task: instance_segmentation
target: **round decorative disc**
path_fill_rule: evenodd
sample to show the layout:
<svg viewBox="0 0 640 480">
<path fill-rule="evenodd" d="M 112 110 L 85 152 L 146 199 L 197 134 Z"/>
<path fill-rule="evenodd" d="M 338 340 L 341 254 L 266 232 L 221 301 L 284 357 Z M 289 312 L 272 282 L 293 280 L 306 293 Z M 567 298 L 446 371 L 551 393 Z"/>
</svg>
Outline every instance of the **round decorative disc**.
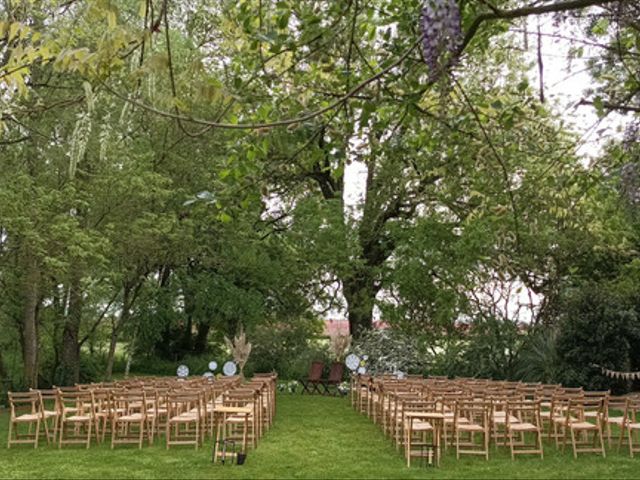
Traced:
<svg viewBox="0 0 640 480">
<path fill-rule="evenodd" d="M 358 368 L 357 371 L 358 374 L 365 374 L 366 372 L 366 368 L 362 366 Z"/>
<path fill-rule="evenodd" d="M 208 365 L 210 371 L 212 371 L 212 372 L 216 370 L 218 365 L 216 361 L 210 361 Z"/>
<path fill-rule="evenodd" d="M 347 356 L 345 360 L 345 364 L 349 370 L 354 371 L 356 371 L 360 363 L 360 360 L 358 356 L 352 353 Z"/>
<path fill-rule="evenodd" d="M 223 368 L 223 372 L 225 376 L 231 376 L 235 375 L 237 371 L 237 367 L 235 363 L 233 361 L 229 361 L 224 364 Z"/>
<path fill-rule="evenodd" d="M 181 365 L 179 365 L 177 369 L 177 376 L 181 378 L 186 378 L 189 374 L 189 367 L 183 364 Z"/>
</svg>

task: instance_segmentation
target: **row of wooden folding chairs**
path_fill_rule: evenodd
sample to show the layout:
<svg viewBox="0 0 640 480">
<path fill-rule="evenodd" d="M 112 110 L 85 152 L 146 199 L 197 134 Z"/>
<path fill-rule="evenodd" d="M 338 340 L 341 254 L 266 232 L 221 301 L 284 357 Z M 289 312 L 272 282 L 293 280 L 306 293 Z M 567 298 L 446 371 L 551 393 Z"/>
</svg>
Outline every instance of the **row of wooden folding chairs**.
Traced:
<svg viewBox="0 0 640 480">
<path fill-rule="evenodd" d="M 613 424 L 619 429 L 619 447 L 625 434 L 631 456 L 638 450 L 636 437 L 640 428 L 636 419 L 639 401 L 629 398 L 611 397 L 609 392 L 586 392 L 581 389 L 564 388 L 559 385 L 527 384 L 519 382 L 494 382 L 485 380 L 465 379 L 448 380 L 443 378 L 427 379 L 416 377 L 399 380 L 392 376 L 372 377 L 361 375 L 352 377 L 352 402 L 355 407 L 381 425 L 385 433 L 395 440 L 398 448 L 407 440 L 406 419 L 402 417 L 407 399 L 415 396 L 422 401 L 438 401 L 443 417 L 440 433 L 445 448 L 455 442 L 458 453 L 470 453 L 460 449 L 458 432 L 468 429 L 478 430 L 478 424 L 465 425 L 469 418 L 462 414 L 456 419 L 456 409 L 463 405 L 482 402 L 488 410 L 487 423 L 488 432 L 482 437 L 487 446 L 492 439 L 498 445 L 510 446 L 512 457 L 520 453 L 537 453 L 543 456 L 543 451 L 541 438 L 546 427 L 548 437 L 556 439 L 556 445 L 564 447 L 570 440 L 575 457 L 578 453 L 595 452 L 605 456 L 603 437 L 605 431 L 610 445 Z M 536 440 L 535 444 L 520 448 L 526 432 Z M 488 448 L 479 450 L 481 454 L 488 454 Z M 520 439 L 514 442 L 516 431 Z M 413 453 L 405 451 L 409 459 Z"/>
<path fill-rule="evenodd" d="M 216 421 L 215 407 L 222 404 L 224 394 L 241 386 L 240 378 L 235 377 L 213 382 L 200 380 L 194 381 L 156 380 L 152 381 L 120 382 L 116 385 L 83 385 L 9 394 L 10 418 L 8 446 L 23 443 L 33 444 L 37 448 L 41 435 L 45 436 L 48 443 L 57 442 L 59 447 L 72 443 L 83 444 L 89 449 L 92 437 L 98 442 L 103 442 L 107 433 L 111 433 L 111 447 L 123 443 L 136 443 L 141 449 L 145 436 L 150 445 L 163 429 L 166 434 L 167 446 L 190 444 L 197 448 L 204 440 L 205 434 L 214 437 Z M 275 380 L 270 376 L 263 379 L 265 394 L 260 396 L 261 408 L 257 417 L 261 423 L 256 432 L 262 432 L 265 425 L 271 425 L 275 411 Z"/>
</svg>

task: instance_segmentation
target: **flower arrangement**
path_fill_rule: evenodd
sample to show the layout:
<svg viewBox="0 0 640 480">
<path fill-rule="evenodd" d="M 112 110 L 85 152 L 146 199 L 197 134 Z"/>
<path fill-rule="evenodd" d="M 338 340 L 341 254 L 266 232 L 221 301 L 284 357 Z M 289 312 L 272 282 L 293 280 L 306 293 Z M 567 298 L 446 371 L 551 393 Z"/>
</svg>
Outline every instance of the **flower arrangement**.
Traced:
<svg viewBox="0 0 640 480">
<path fill-rule="evenodd" d="M 337 386 L 337 389 L 340 394 L 344 396 L 349 394 L 350 390 L 350 386 L 349 382 L 344 381 Z"/>
<path fill-rule="evenodd" d="M 279 383 L 277 387 L 278 391 L 282 393 L 286 392 L 290 394 L 295 394 L 297 391 L 299 386 L 299 382 L 295 380 L 291 380 L 293 381 Z"/>
</svg>

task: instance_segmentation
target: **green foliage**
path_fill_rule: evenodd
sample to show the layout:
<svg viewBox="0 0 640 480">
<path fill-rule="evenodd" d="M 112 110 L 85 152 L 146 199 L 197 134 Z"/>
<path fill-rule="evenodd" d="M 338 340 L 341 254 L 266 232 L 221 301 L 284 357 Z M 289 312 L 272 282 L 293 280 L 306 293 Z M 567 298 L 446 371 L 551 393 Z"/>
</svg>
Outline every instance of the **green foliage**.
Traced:
<svg viewBox="0 0 640 480">
<path fill-rule="evenodd" d="M 576 385 L 591 389 L 611 389 L 615 391 L 625 391 L 628 387 L 625 381 L 604 376 L 595 364 L 612 370 L 627 371 L 637 369 L 639 360 L 635 348 L 640 339 L 640 323 L 637 312 L 637 298 L 628 296 L 618 285 L 604 285 L 590 282 L 568 292 L 565 297 L 563 317 L 559 326 L 557 345 L 557 353 L 563 367 L 560 376 L 561 383 L 571 386 Z"/>
<path fill-rule="evenodd" d="M 276 371 L 281 379 L 295 379 L 304 378 L 312 361 L 317 360 L 325 361 L 328 357 L 327 348 L 317 338 L 321 331 L 322 325 L 318 320 L 306 318 L 292 319 L 286 322 L 263 322 L 250 332 L 250 339 L 253 345 L 252 354 L 246 368 L 248 376 L 255 372 L 265 372 Z"/>
<path fill-rule="evenodd" d="M 516 360 L 523 340 L 523 335 L 519 331 L 518 327 L 513 321 L 492 318 L 477 320 L 469 326 L 469 331 L 465 338 L 465 346 L 460 359 L 460 368 L 456 375 L 472 377 L 500 379 L 509 379 L 514 377 Z"/>
<path fill-rule="evenodd" d="M 427 353 L 423 345 L 415 338 L 396 329 L 388 329 L 378 330 L 374 329 L 366 332 L 353 342 L 351 351 L 361 357 L 367 355 L 366 366 L 367 373 L 377 374 L 402 372 L 405 374 L 422 373 L 428 361 Z"/>
<path fill-rule="evenodd" d="M 529 382 L 540 382 L 553 384 L 561 382 L 562 363 L 559 357 L 557 342 L 557 332 L 560 327 L 540 327 L 529 331 L 517 358 L 517 363 L 516 378 Z"/>
</svg>

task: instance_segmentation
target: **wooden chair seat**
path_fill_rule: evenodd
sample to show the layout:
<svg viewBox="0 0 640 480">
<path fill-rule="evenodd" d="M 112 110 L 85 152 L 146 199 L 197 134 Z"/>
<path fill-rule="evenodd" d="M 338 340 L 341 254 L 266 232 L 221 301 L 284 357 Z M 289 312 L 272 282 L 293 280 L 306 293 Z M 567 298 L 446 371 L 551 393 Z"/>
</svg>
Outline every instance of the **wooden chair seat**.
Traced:
<svg viewBox="0 0 640 480">
<path fill-rule="evenodd" d="M 617 416 L 613 417 L 608 417 L 606 421 L 607 421 L 607 423 L 615 425 L 622 425 L 624 421 L 624 417 L 622 416 Z"/>
<path fill-rule="evenodd" d="M 144 417 L 142 413 L 132 413 L 134 414 L 125 415 L 118 417 L 118 421 L 125 422 L 140 422 Z"/>
<path fill-rule="evenodd" d="M 169 423 L 177 423 L 192 422 L 198 419 L 198 413 L 187 412 L 176 416 L 172 417 L 169 419 Z"/>
<path fill-rule="evenodd" d="M 461 431 L 470 432 L 484 432 L 485 428 L 483 426 L 471 423 L 458 423 L 456 426 L 457 430 Z"/>
<path fill-rule="evenodd" d="M 231 415 L 226 418 L 227 423 L 242 423 L 246 421 L 247 421 L 251 422 L 253 419 L 253 415 L 249 414 L 245 415 L 241 414 L 237 414 L 235 415 Z"/>
<path fill-rule="evenodd" d="M 597 430 L 597 425 L 593 424 L 589 422 L 581 421 L 577 421 L 573 422 L 569 422 L 568 427 L 574 430 Z"/>
<path fill-rule="evenodd" d="M 496 423 L 500 424 L 505 423 L 507 422 L 507 418 L 504 412 L 495 412 L 492 418 L 493 423 Z M 513 416 L 509 416 L 509 422 L 513 424 L 519 423 L 520 421 L 517 417 Z M 498 413 L 502 413 L 502 415 L 495 415 Z"/>
<path fill-rule="evenodd" d="M 510 425 L 510 429 L 514 431 L 525 432 L 534 432 L 539 430 L 537 426 L 531 423 L 525 422 L 519 422 L 517 423 L 513 423 Z"/>
<path fill-rule="evenodd" d="M 92 419 L 92 417 L 88 415 L 73 415 L 65 418 L 67 421 L 76 422 L 90 422 Z"/>
<path fill-rule="evenodd" d="M 430 422 L 426 421 L 419 420 L 415 420 L 411 423 L 411 427 L 412 431 L 428 431 L 433 430 L 433 426 Z M 409 429 L 410 423 L 409 421 L 405 421 L 404 427 Z"/>
<path fill-rule="evenodd" d="M 12 421 L 17 423 L 22 422 L 34 422 L 38 420 L 43 418 L 41 414 L 23 414 L 15 417 Z"/>
</svg>

